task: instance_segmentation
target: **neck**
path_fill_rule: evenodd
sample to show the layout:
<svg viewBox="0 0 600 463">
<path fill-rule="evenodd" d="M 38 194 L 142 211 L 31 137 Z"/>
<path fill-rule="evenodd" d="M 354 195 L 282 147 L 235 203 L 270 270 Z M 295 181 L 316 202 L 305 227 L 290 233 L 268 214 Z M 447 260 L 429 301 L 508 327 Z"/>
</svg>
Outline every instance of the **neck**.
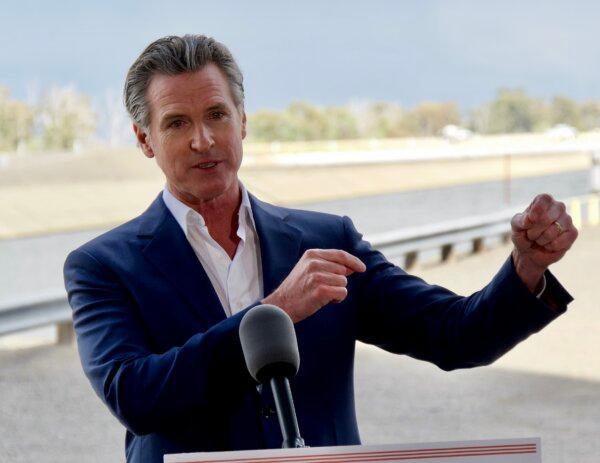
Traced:
<svg viewBox="0 0 600 463">
<path fill-rule="evenodd" d="M 173 196 L 203 216 L 205 222 L 228 221 L 227 218 L 233 215 L 237 216 L 238 211 L 241 203 L 241 189 L 240 185 L 237 181 L 232 187 L 217 196 L 208 198 L 201 198 L 181 192 L 167 182 L 167 187 Z"/>
<path fill-rule="evenodd" d="M 238 182 L 233 188 L 216 197 L 208 199 L 200 199 L 180 194 L 168 184 L 169 191 L 179 200 L 202 215 L 202 216 L 210 234 L 229 255 L 231 259 L 235 255 L 235 251 L 239 242 L 239 238 L 237 235 L 238 223 L 238 214 L 241 204 L 241 188 Z"/>
</svg>

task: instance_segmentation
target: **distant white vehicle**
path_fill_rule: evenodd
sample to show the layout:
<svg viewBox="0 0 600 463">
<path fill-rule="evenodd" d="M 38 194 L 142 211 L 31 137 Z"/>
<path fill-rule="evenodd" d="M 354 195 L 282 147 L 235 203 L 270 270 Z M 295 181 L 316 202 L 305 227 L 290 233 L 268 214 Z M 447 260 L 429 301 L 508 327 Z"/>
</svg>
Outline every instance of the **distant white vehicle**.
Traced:
<svg viewBox="0 0 600 463">
<path fill-rule="evenodd" d="M 462 142 L 467 140 L 473 136 L 473 132 L 465 128 L 454 125 L 446 125 L 442 130 L 442 135 L 445 140 L 452 142 Z"/>
<path fill-rule="evenodd" d="M 578 132 L 577 129 L 567 124 L 558 124 L 553 127 L 549 129 L 545 132 L 545 135 L 554 139 L 561 140 L 566 140 L 571 139 L 576 137 Z"/>
</svg>

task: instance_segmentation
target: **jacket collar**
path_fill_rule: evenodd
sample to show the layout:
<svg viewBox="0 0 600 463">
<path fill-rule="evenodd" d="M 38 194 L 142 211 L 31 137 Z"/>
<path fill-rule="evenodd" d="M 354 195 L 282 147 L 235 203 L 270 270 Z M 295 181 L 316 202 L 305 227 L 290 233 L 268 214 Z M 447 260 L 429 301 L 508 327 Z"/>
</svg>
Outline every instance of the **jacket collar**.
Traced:
<svg viewBox="0 0 600 463">
<path fill-rule="evenodd" d="M 142 251 L 146 258 L 162 272 L 165 277 L 188 301 L 196 314 L 213 325 L 227 317 L 207 275 L 196 256 L 183 231 L 164 203 L 161 193 L 141 216 L 138 237 L 148 241 Z M 286 210 L 261 201 L 250 195 L 253 216 L 259 238 L 263 280 L 264 296 L 270 294 L 290 272 L 298 260 L 302 239 L 302 232 L 287 222 L 290 216 Z"/>
<path fill-rule="evenodd" d="M 274 291 L 290 272 L 299 259 L 299 252 L 302 242 L 302 231 L 289 223 L 289 214 L 287 210 L 261 201 L 250 194 L 250 200 L 261 250 L 264 292 L 265 297 Z"/>
</svg>

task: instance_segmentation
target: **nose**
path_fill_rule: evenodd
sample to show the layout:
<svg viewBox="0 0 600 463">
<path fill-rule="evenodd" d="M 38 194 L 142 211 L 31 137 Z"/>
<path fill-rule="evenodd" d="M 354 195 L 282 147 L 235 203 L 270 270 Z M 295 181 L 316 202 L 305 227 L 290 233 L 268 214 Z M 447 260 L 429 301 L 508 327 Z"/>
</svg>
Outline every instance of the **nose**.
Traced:
<svg viewBox="0 0 600 463">
<path fill-rule="evenodd" d="M 200 124 L 197 124 L 192 134 L 190 142 L 190 148 L 195 151 L 199 152 L 203 152 L 208 150 L 214 145 L 214 141 L 213 136 L 210 129 Z"/>
</svg>

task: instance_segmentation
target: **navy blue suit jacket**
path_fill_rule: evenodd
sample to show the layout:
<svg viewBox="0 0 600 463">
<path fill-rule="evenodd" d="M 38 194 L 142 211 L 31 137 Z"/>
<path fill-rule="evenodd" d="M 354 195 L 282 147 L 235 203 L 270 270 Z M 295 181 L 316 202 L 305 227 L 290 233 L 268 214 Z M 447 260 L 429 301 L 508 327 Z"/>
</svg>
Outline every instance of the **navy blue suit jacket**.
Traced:
<svg viewBox="0 0 600 463">
<path fill-rule="evenodd" d="M 269 387 L 259 393 L 245 367 L 238 336 L 239 323 L 247 309 L 228 319 L 208 278 L 181 229 L 159 196 L 143 215 L 95 239 L 69 254 L 65 266 L 65 277 L 83 369 L 98 396 L 126 428 L 126 453 L 128 462 L 159 463 L 165 453 L 281 447 L 281 436 Z M 510 257 L 488 286 L 466 298 L 410 275 L 390 263 L 364 240 L 347 217 L 281 208 L 250 198 L 260 244 L 265 296 L 271 293 L 289 273 L 306 249 L 313 248 L 341 248 L 363 260 L 368 271 L 348 277 L 348 296 L 342 303 L 326 305 L 314 315 L 295 325 L 301 358 L 300 369 L 292 385 L 301 433 L 309 446 L 360 444 L 355 412 L 353 386 L 353 365 L 356 339 L 379 346 L 384 349 L 435 363 L 444 370 L 466 368 L 490 363 L 563 312 L 571 298 L 548 271 L 548 284 L 561 302 L 555 311 L 532 295 L 517 276 Z"/>
</svg>

